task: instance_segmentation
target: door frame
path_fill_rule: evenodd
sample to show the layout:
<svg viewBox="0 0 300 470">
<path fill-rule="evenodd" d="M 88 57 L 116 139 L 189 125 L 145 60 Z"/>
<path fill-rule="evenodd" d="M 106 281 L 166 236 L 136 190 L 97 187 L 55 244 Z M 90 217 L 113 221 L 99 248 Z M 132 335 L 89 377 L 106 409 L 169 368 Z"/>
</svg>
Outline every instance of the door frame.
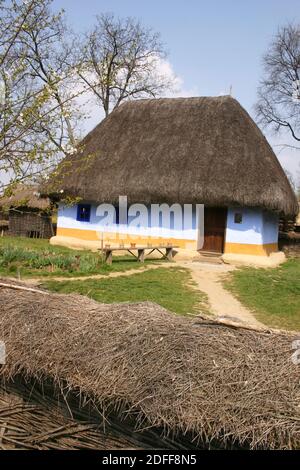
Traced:
<svg viewBox="0 0 300 470">
<path fill-rule="evenodd" d="M 224 252 L 226 241 L 227 224 L 228 216 L 228 207 L 212 206 L 204 206 L 203 211 L 201 211 L 198 215 L 198 228 L 197 247 L 197 251 L 201 253 L 202 252 L 209 252 L 222 255 Z M 205 207 L 215 209 L 223 209 L 224 211 L 224 229 L 223 234 L 222 247 L 221 251 L 214 251 L 208 250 L 204 248 L 205 242 Z M 201 224 L 203 224 L 204 226 L 203 240 L 203 244 L 202 248 L 199 248 L 200 241 L 202 237 L 201 234 Z"/>
</svg>

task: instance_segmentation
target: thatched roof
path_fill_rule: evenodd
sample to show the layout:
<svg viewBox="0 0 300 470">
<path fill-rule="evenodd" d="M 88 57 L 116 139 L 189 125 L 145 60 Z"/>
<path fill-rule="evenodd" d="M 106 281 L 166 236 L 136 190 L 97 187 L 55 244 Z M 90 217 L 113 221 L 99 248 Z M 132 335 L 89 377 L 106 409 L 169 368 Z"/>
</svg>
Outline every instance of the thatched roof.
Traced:
<svg viewBox="0 0 300 470">
<path fill-rule="evenodd" d="M 224 325 L 207 319 L 182 317 L 171 313 L 155 304 L 148 303 L 104 305 L 80 296 L 55 294 L 27 291 L 18 291 L 2 286 L 0 298 L 0 338 L 6 343 L 7 361 L 0 371 L 0 377 L 6 381 L 21 376 L 28 380 L 46 381 L 51 380 L 61 387 L 66 399 L 71 392 L 88 397 L 109 419 L 109 412 L 117 412 L 120 418 L 131 417 L 138 428 L 149 427 L 164 429 L 166 433 L 189 433 L 201 445 L 209 446 L 211 442 L 227 447 L 233 445 L 249 448 L 300 448 L 300 392 L 299 385 L 300 369 L 291 361 L 293 335 L 273 332 L 260 332 Z"/>
<path fill-rule="evenodd" d="M 296 199 L 284 171 L 267 141 L 252 119 L 236 100 L 229 96 L 210 97 L 139 100 L 125 103 L 113 112 L 83 139 L 81 150 L 75 155 L 66 158 L 45 190 L 49 193 L 57 193 L 64 189 L 64 195 L 78 196 L 84 199 L 99 202 L 116 202 L 119 195 L 127 195 L 130 202 L 151 203 L 203 203 L 207 205 L 218 206 L 240 205 L 247 206 L 259 206 L 286 214 L 295 215 L 297 208 Z"/>
<path fill-rule="evenodd" d="M 45 211 L 51 207 L 51 202 L 49 198 L 44 196 L 42 197 L 39 192 L 39 189 L 37 185 L 28 185 L 20 184 L 10 190 L 10 194 L 0 197 L 0 208 L 7 210 L 11 208 L 27 208 Z"/>
</svg>

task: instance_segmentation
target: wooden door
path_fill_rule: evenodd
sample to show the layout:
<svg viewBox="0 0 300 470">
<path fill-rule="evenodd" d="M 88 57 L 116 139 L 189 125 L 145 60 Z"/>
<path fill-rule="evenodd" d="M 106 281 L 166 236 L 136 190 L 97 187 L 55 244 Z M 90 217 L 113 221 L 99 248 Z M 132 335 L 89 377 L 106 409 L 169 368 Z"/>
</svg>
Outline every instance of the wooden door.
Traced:
<svg viewBox="0 0 300 470">
<path fill-rule="evenodd" d="M 227 217 L 227 208 L 221 208 L 205 207 L 204 212 L 204 243 L 203 247 L 200 251 L 206 251 L 219 253 L 223 253 L 225 237 L 225 233 Z"/>
</svg>

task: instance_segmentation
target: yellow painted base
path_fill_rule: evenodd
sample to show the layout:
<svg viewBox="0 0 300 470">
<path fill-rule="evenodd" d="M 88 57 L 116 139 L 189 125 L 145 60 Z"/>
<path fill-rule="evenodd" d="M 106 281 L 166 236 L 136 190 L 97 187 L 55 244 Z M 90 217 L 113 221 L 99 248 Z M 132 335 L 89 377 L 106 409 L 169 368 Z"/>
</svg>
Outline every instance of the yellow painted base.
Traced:
<svg viewBox="0 0 300 470">
<path fill-rule="evenodd" d="M 225 243 L 225 247 L 224 254 L 239 254 L 244 255 L 265 256 L 269 256 L 270 254 L 278 251 L 278 244 L 276 243 L 262 245 L 252 244 L 227 243 Z"/>
<path fill-rule="evenodd" d="M 102 243 L 114 246 L 118 246 L 121 244 L 128 245 L 135 242 L 137 246 L 140 245 L 146 246 L 148 244 L 156 245 L 170 243 L 179 247 L 179 248 L 195 250 L 197 249 L 197 242 L 192 240 L 187 240 L 175 238 L 170 238 L 142 236 L 127 234 L 104 232 L 99 232 L 91 230 L 85 230 L 57 227 L 57 236 L 60 237 L 73 238 L 89 242 L 99 242 L 99 247 Z"/>
<path fill-rule="evenodd" d="M 129 245 L 133 243 L 146 246 L 148 244 L 156 245 L 170 243 L 179 247 L 180 248 L 190 250 L 197 250 L 197 241 L 172 238 L 141 236 L 127 234 L 104 232 L 99 232 L 92 230 L 85 230 L 70 228 L 63 228 L 57 227 L 57 236 L 60 237 L 70 238 L 88 242 L 99 243 L 99 247 L 102 243 L 114 246 L 119 246 L 120 244 Z M 224 254 L 235 254 L 261 256 L 269 256 L 270 254 L 278 251 L 278 247 L 277 243 L 261 245 L 251 244 L 225 243 Z M 89 243 L 87 243 L 88 248 Z"/>
<path fill-rule="evenodd" d="M 235 253 L 227 254 L 223 254 L 221 258 L 224 263 L 236 266 L 249 266 L 269 268 L 273 268 L 278 266 L 286 261 L 285 253 L 279 251 L 270 254 L 269 256 L 260 256 L 240 254 L 233 254 Z"/>
</svg>

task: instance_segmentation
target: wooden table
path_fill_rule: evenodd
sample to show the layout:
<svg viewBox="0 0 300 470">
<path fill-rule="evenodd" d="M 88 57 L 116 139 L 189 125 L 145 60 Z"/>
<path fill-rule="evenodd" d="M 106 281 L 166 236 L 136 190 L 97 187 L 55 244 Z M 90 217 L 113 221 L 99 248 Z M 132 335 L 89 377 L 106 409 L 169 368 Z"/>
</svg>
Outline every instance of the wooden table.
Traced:
<svg viewBox="0 0 300 470">
<path fill-rule="evenodd" d="M 103 249 L 99 249 L 104 255 L 104 259 L 106 264 L 112 264 L 112 256 L 114 251 L 125 251 L 129 252 L 132 256 L 136 258 L 137 261 L 143 263 L 147 256 L 151 255 L 154 251 L 158 251 L 162 255 L 162 259 L 166 259 L 170 261 L 174 258 L 174 249 L 179 247 L 178 246 L 168 245 L 159 245 L 157 246 L 149 246 L 125 247 L 127 246 L 121 247 L 104 247 Z M 150 249 L 150 252 L 146 254 L 145 251 Z M 165 252 L 161 251 L 165 249 Z M 133 253 L 136 252 L 137 254 Z"/>
</svg>

